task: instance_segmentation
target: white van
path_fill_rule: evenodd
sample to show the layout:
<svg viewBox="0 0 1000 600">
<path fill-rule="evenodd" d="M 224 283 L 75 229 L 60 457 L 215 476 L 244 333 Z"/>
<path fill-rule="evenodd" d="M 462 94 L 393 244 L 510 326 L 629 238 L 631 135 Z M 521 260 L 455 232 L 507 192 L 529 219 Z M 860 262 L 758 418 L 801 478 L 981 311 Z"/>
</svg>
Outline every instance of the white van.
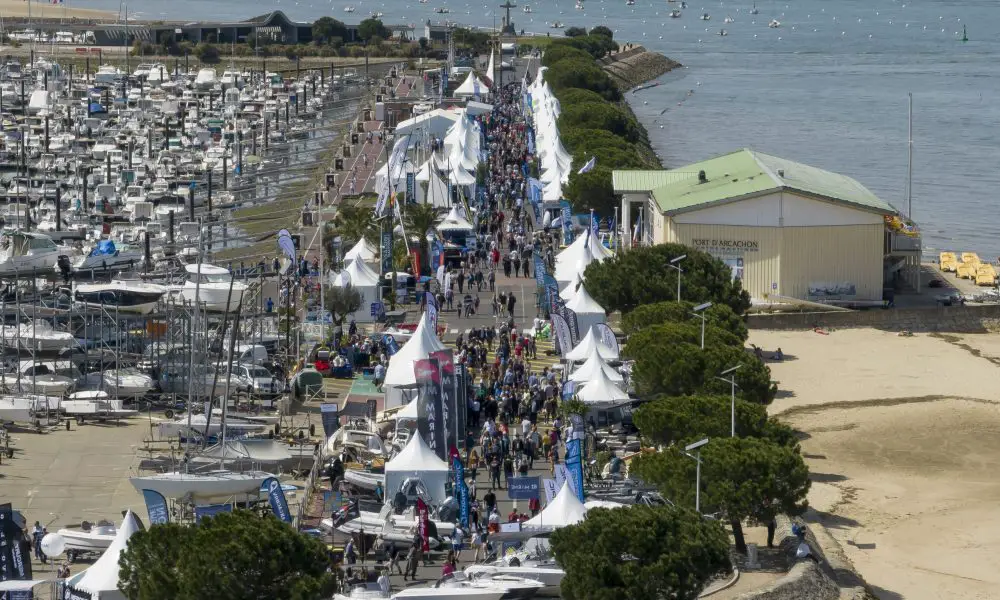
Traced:
<svg viewBox="0 0 1000 600">
<path fill-rule="evenodd" d="M 232 362 L 242 364 L 252 364 L 259 365 L 268 361 L 268 354 L 266 348 L 261 345 L 244 345 L 240 344 L 235 347 L 233 353 Z"/>
</svg>

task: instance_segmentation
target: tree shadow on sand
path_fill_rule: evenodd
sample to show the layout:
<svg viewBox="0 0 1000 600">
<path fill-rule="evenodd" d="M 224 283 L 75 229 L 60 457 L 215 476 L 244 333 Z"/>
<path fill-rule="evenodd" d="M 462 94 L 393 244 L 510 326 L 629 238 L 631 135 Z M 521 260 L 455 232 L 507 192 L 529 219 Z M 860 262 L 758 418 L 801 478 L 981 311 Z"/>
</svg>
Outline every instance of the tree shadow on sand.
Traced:
<svg viewBox="0 0 1000 600">
<path fill-rule="evenodd" d="M 879 600 L 903 600 L 903 595 L 877 586 L 869 585 L 871 590 Z"/>
</svg>

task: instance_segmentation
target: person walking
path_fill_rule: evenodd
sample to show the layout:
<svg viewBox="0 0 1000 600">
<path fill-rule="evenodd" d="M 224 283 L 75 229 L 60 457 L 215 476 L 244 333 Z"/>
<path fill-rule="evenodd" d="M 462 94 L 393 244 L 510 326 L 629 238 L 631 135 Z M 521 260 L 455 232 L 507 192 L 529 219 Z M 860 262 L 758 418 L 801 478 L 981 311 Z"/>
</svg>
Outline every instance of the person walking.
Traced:
<svg viewBox="0 0 1000 600">
<path fill-rule="evenodd" d="M 46 529 L 40 525 L 40 521 L 36 521 L 32 530 L 32 541 L 35 558 L 44 564 L 48 561 L 42 549 L 42 545 L 41 542 L 46 533 Z"/>
<path fill-rule="evenodd" d="M 386 572 L 391 575 L 394 566 L 399 574 L 403 574 L 403 570 L 399 563 L 400 552 L 398 547 L 394 541 L 391 541 L 386 545 L 385 550 L 388 560 L 388 565 Z"/>
<path fill-rule="evenodd" d="M 407 555 L 407 565 L 403 578 L 405 582 L 410 576 L 415 582 L 416 578 L 417 569 L 422 557 L 422 539 L 419 533 L 416 533 L 412 539 L 410 548 Z"/>
</svg>

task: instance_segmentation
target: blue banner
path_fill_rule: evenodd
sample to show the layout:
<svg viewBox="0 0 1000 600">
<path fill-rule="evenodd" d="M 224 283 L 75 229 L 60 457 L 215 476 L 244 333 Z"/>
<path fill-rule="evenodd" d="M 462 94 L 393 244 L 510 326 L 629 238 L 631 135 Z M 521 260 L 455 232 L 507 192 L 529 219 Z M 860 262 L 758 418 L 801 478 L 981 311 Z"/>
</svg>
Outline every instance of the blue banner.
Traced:
<svg viewBox="0 0 1000 600">
<path fill-rule="evenodd" d="M 437 303 L 433 294 L 429 292 L 425 292 L 426 302 L 426 309 L 428 321 L 428 325 L 436 338 L 437 335 L 438 311 Z"/>
<path fill-rule="evenodd" d="M 417 199 L 415 193 L 416 186 L 415 185 L 415 173 L 406 173 L 406 203 L 416 203 Z"/>
<path fill-rule="evenodd" d="M 540 498 L 541 488 L 540 478 L 536 476 L 529 476 L 527 477 L 514 477 L 507 479 L 508 487 L 508 497 L 513 500 L 523 499 L 525 500 L 536 499 Z"/>
<path fill-rule="evenodd" d="M 321 420 L 325 436 L 328 438 L 338 430 L 340 425 L 339 418 L 339 406 L 335 403 L 323 403 L 320 405 L 321 413 Z"/>
<path fill-rule="evenodd" d="M 534 137 L 532 129 L 529 126 L 527 129 L 527 149 L 529 155 L 535 155 L 534 144 Z"/>
<path fill-rule="evenodd" d="M 270 502 L 272 510 L 277 517 L 281 520 L 288 523 L 292 523 L 292 517 L 288 507 L 286 499 L 280 483 L 276 478 L 272 477 L 265 480 L 264 483 Z"/>
<path fill-rule="evenodd" d="M 142 492 L 148 511 L 150 525 L 165 524 L 169 522 L 169 513 L 166 501 L 162 494 L 152 490 L 144 489 Z"/>
<path fill-rule="evenodd" d="M 534 254 L 534 266 L 536 282 L 537 286 L 544 288 L 546 284 L 545 277 L 546 279 L 545 265 L 540 253 L 536 252 Z"/>
<path fill-rule="evenodd" d="M 439 265 L 442 264 L 442 259 L 444 250 L 443 245 L 439 239 L 435 239 L 431 245 L 431 264 L 430 262 L 431 271 L 430 276 L 434 276 Z"/>
<path fill-rule="evenodd" d="M 566 442 L 566 455 L 565 464 L 567 468 L 570 482 L 574 491 L 581 502 L 584 502 L 583 480 L 584 482 L 583 472 L 581 446 L 581 440 L 577 439 L 573 439 Z"/>
<path fill-rule="evenodd" d="M 453 464 L 455 472 L 456 488 L 459 501 L 460 514 L 459 521 L 462 525 L 467 527 L 469 523 L 469 519 L 470 503 L 468 486 L 464 478 L 464 469 L 460 456 L 453 456 Z"/>
<path fill-rule="evenodd" d="M 559 294 L 559 287 L 557 282 L 552 275 L 546 274 L 544 278 L 544 283 L 549 304 L 548 308 L 550 313 L 558 313 L 558 303 L 560 299 Z"/>
<path fill-rule="evenodd" d="M 572 217 L 570 205 L 566 200 L 560 201 L 561 211 L 561 219 L 564 238 L 564 244 L 568 246 L 573 240 L 571 226 L 571 221 Z"/>
<path fill-rule="evenodd" d="M 204 518 L 213 516 L 220 513 L 232 512 L 232 506 L 229 504 L 213 504 L 215 505 L 195 506 L 194 511 L 197 524 Z"/>
</svg>

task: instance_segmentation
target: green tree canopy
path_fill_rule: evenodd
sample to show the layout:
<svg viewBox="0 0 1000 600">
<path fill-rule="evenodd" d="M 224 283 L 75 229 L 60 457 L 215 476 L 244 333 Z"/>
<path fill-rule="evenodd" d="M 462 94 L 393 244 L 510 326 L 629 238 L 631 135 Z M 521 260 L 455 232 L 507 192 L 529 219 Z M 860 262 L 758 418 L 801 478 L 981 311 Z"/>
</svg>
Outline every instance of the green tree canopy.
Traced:
<svg viewBox="0 0 1000 600">
<path fill-rule="evenodd" d="M 380 19 L 374 18 L 367 18 L 360 23 L 358 27 L 358 36 L 363 40 L 367 42 L 371 41 L 376 36 L 383 39 L 387 39 L 391 36 L 391 32 L 383 23 Z"/>
<path fill-rule="evenodd" d="M 633 117 L 625 110 L 608 102 L 588 102 L 562 107 L 562 111 L 558 119 L 559 130 L 576 127 L 605 130 L 622 137 L 631 142 L 639 141 L 640 137 L 640 127 Z M 561 65 L 568 61 L 563 61 L 557 64 Z"/>
<path fill-rule="evenodd" d="M 614 39 L 613 31 L 609 28 L 603 25 L 599 25 L 592 28 L 589 33 L 592 36 L 602 36 L 612 40 Z"/>
<path fill-rule="evenodd" d="M 731 270 L 726 264 L 706 253 L 680 244 L 670 243 L 635 248 L 602 262 L 592 262 L 585 271 L 588 292 L 609 312 L 616 311 L 626 313 L 642 305 L 672 300 L 676 299 L 677 271 L 668 266 L 671 259 L 684 255 L 681 296 L 683 300 L 699 303 L 710 301 L 716 304 L 727 304 L 737 316 L 743 314 L 750 308 L 750 298 L 738 279 L 733 279 Z"/>
<path fill-rule="evenodd" d="M 746 520 L 766 524 L 778 514 L 799 515 L 808 507 L 806 498 L 810 485 L 808 470 L 796 448 L 777 444 L 764 438 L 711 438 L 709 443 L 701 448 L 701 511 L 707 514 L 719 513 L 731 523 L 736 544 L 740 551 L 747 552 L 741 523 Z M 675 446 L 663 452 L 642 455 L 633 460 L 630 466 L 630 474 L 660 488 L 665 495 L 681 506 L 694 506 L 696 463 Z"/>
<path fill-rule="evenodd" d="M 730 385 L 716 378 L 720 373 L 737 365 L 743 365 L 735 374 L 738 395 L 748 401 L 769 405 L 777 391 L 777 386 L 771 381 L 769 368 L 741 346 L 733 346 L 722 343 L 730 334 L 716 328 L 706 327 L 706 347 L 701 349 L 700 342 L 679 341 L 685 330 L 676 325 L 664 324 L 648 328 L 630 337 L 623 355 L 635 358 L 632 377 L 637 393 L 642 397 L 651 397 L 662 394 L 674 396 L 708 393 L 729 394 Z M 589 277 L 587 290 L 592 289 Z"/>
<path fill-rule="evenodd" d="M 454 42 L 457 46 L 470 48 L 480 55 L 488 51 L 491 38 L 489 34 L 483 31 L 477 31 L 464 28 L 457 28 L 452 30 L 452 34 Z"/>
<path fill-rule="evenodd" d="M 717 522 L 701 518 L 692 511 L 668 507 L 652 507 L 636 505 L 626 508 L 589 510 L 586 521 L 554 531 L 550 540 L 557 560 L 566 572 L 561 588 L 562 596 L 570 600 L 646 600 L 660 598 L 679 600 L 694 600 L 713 576 L 731 570 L 728 554 L 728 536 Z"/>
<path fill-rule="evenodd" d="M 684 343 L 701 346 L 701 321 L 689 312 L 685 321 L 669 321 L 644 328 L 632 335 L 626 347 L 626 355 L 637 357 L 643 352 L 643 348 L 650 343 L 675 345 Z M 705 327 L 705 348 L 720 346 L 742 347 L 742 340 L 726 330 L 707 323 Z"/>
<path fill-rule="evenodd" d="M 581 58 L 566 58 L 551 65 L 546 74 L 546 79 L 558 96 L 558 91 L 565 88 L 581 88 L 593 91 L 610 101 L 620 100 L 622 94 L 604 71 L 592 60 L 585 60 Z"/>
<path fill-rule="evenodd" d="M 427 232 L 432 230 L 437 222 L 439 217 L 437 209 L 432 204 L 408 204 L 405 209 L 406 231 L 408 235 L 414 236 L 418 236 L 420 253 L 422 262 L 426 261 L 429 265 L 429 257 L 427 236 Z"/>
<path fill-rule="evenodd" d="M 580 127 L 571 127 L 560 131 L 560 138 L 565 147 L 574 154 L 592 152 L 607 149 L 626 151 L 634 151 L 636 145 L 606 130 Z M 559 96 L 560 102 L 564 108 L 570 105 L 598 101 L 602 101 L 598 95 L 588 90 L 581 90 L 574 87 L 561 92 Z"/>
<path fill-rule="evenodd" d="M 328 16 L 317 19 L 312 26 L 312 32 L 313 40 L 317 43 L 324 43 L 329 44 L 337 40 L 342 41 L 347 39 L 348 35 L 348 29 L 344 23 Z"/>
<path fill-rule="evenodd" d="M 582 27 L 577 27 L 576 26 L 565 29 L 564 34 L 567 37 L 578 37 L 587 35 L 587 30 Z"/>
<path fill-rule="evenodd" d="M 565 196 L 570 202 L 575 211 L 581 212 L 593 209 L 599 214 L 607 215 L 612 214 L 618 203 L 613 191 L 611 169 L 599 163 L 594 169 L 583 174 L 573 171 L 570 175 L 569 181 L 564 191 Z"/>
<path fill-rule="evenodd" d="M 336 236 L 341 236 L 341 248 L 348 249 L 364 237 L 369 241 L 374 241 L 377 237 L 377 229 L 372 220 L 372 214 L 370 209 L 342 203 L 338 208 L 332 220 L 328 221 L 324 224 L 324 238 L 330 263 L 333 264 L 334 259 L 332 255 L 333 241 Z"/>
<path fill-rule="evenodd" d="M 335 575 L 327 570 L 330 564 L 328 551 L 320 540 L 300 533 L 271 515 L 260 517 L 245 510 L 232 513 L 222 513 L 203 520 L 198 526 L 191 527 L 175 524 L 155 525 L 132 536 L 119 561 L 119 588 L 129 600 L 173 600 L 180 598 L 195 600 L 236 600 L 244 598 L 272 598 L 280 600 L 317 600 L 330 597 L 336 584 Z"/>
<path fill-rule="evenodd" d="M 654 325 L 671 322 L 686 323 L 690 321 L 695 303 L 689 302 L 664 301 L 640 306 L 622 316 L 622 331 L 628 336 Z M 727 331 L 737 337 L 742 343 L 748 339 L 748 331 L 744 320 L 739 316 L 726 304 L 715 304 L 705 310 L 707 324 Z"/>
<path fill-rule="evenodd" d="M 691 396 L 660 396 L 641 406 L 634 414 L 634 422 L 645 439 L 664 446 L 705 438 L 719 438 L 731 436 L 732 405 L 730 395 L 695 395 Z M 767 439 L 779 444 L 797 447 L 798 441 L 791 428 L 768 415 L 765 406 L 737 398 L 735 405 L 736 435 L 742 437 L 755 437 Z"/>
<path fill-rule="evenodd" d="M 592 56 L 585 50 L 566 44 L 554 44 L 547 48 L 542 58 L 542 65 L 549 66 L 567 58 L 577 59 L 592 62 Z"/>
<path fill-rule="evenodd" d="M 618 44 L 608 37 L 600 35 L 582 35 L 584 36 L 568 37 L 561 40 L 557 40 L 554 44 L 566 44 L 586 51 L 594 58 L 601 58 L 605 56 L 609 53 L 618 49 Z"/>
<path fill-rule="evenodd" d="M 361 309 L 367 313 L 368 307 L 363 307 L 362 304 L 363 299 L 360 293 L 355 287 L 351 286 L 340 287 L 340 286 L 329 285 L 324 287 L 324 307 L 331 312 L 332 319 L 335 325 L 341 325 L 347 316 Z"/>
</svg>

